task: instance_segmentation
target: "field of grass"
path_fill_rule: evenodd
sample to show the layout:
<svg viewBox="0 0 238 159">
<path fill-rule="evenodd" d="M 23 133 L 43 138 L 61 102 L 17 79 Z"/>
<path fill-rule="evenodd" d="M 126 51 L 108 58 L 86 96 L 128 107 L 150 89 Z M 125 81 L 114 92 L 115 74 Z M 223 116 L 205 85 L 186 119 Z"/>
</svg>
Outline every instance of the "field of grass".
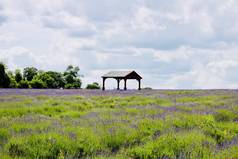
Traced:
<svg viewBox="0 0 238 159">
<path fill-rule="evenodd" d="M 234 158 L 238 158 L 238 91 L 234 90 L 193 90 L 189 91 L 175 90 L 150 90 L 118 92 L 116 91 L 78 91 L 72 90 L 73 93 L 56 90 L 21 90 L 21 93 L 17 90 L 0 90 L 0 158 L 39 159 L 59 159 L 94 158 L 98 159 L 109 158 L 125 159 L 123 158 L 148 159 L 189 158 L 193 159 L 202 158 L 211 159 Z"/>
</svg>

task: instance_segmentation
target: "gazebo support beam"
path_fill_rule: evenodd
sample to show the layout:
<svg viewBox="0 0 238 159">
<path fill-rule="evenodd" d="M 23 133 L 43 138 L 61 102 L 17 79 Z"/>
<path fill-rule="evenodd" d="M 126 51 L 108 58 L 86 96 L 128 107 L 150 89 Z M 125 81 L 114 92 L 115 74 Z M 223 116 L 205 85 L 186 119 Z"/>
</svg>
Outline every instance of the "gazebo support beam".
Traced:
<svg viewBox="0 0 238 159">
<path fill-rule="evenodd" d="M 120 90 L 120 79 L 116 79 L 117 81 L 117 90 Z"/>
<path fill-rule="evenodd" d="M 138 90 L 141 90 L 141 79 L 138 79 L 138 85 L 139 83 Z"/>
<path fill-rule="evenodd" d="M 124 90 L 127 90 L 127 79 L 125 77 L 124 82 Z"/>
<path fill-rule="evenodd" d="M 106 78 L 103 78 L 103 85 L 102 90 L 105 90 L 105 82 Z"/>
</svg>

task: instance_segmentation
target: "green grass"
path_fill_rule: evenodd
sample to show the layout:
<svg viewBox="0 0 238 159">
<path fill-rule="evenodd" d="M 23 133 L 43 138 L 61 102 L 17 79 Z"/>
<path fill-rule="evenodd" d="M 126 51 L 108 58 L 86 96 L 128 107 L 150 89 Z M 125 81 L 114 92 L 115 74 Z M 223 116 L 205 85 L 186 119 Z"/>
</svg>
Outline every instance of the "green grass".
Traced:
<svg viewBox="0 0 238 159">
<path fill-rule="evenodd" d="M 154 95 L 148 96 L 84 96 L 58 96 L 54 97 L 46 96 L 8 96 L 0 97 L 0 158 L 44 158 L 58 159 L 89 158 L 122 158 L 150 159 L 157 158 L 210 158 L 238 158 L 238 125 L 237 120 L 238 116 L 237 99 L 237 95 L 218 94 L 204 96 L 202 91 L 162 91 Z"/>
</svg>

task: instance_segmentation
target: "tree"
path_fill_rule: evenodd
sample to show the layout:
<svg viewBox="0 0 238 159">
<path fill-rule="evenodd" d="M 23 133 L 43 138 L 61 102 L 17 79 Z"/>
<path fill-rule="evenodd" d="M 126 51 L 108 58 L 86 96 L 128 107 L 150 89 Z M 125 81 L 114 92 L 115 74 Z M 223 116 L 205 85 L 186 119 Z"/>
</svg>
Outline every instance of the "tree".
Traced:
<svg viewBox="0 0 238 159">
<path fill-rule="evenodd" d="M 15 78 L 10 77 L 10 83 L 9 87 L 12 88 L 17 88 L 18 85 L 16 81 L 15 82 Z"/>
<path fill-rule="evenodd" d="M 39 74 L 32 79 L 35 80 L 33 79 L 38 80 L 39 80 L 43 82 L 44 83 L 46 88 L 55 88 L 56 87 L 56 83 L 52 77 L 48 74 L 45 72 L 43 72 Z"/>
<path fill-rule="evenodd" d="M 25 68 L 24 69 L 23 74 L 23 78 L 27 80 L 27 81 L 31 81 L 36 74 L 37 76 L 38 70 L 34 67 L 27 67 Z"/>
<path fill-rule="evenodd" d="M 18 84 L 23 78 L 21 72 L 21 70 L 20 69 L 16 69 L 15 72 L 15 80 Z"/>
<path fill-rule="evenodd" d="M 47 71 L 46 73 L 51 76 L 54 80 L 56 85 L 55 86 L 54 88 L 63 88 L 64 87 L 66 82 L 64 78 L 62 73 L 58 72 L 51 71 Z"/>
<path fill-rule="evenodd" d="M 27 80 L 21 80 L 18 84 L 18 88 L 29 88 L 29 84 Z"/>
<path fill-rule="evenodd" d="M 74 79 L 76 80 L 72 83 L 67 83 L 64 88 L 69 89 L 76 89 L 81 88 L 82 83 L 81 80 L 77 78 L 78 79 Z"/>
<path fill-rule="evenodd" d="M 32 78 L 34 79 L 29 83 L 32 89 L 33 88 L 38 88 L 36 89 L 46 88 L 46 84 L 41 80 L 40 79 L 36 79 Z"/>
<path fill-rule="evenodd" d="M 64 77 L 66 82 L 65 88 L 81 88 L 82 83 L 80 78 L 79 77 L 80 75 L 78 73 L 80 69 L 78 68 L 80 67 L 75 67 L 71 65 L 69 65 L 64 73 Z"/>
<path fill-rule="evenodd" d="M 14 73 L 12 71 L 8 71 L 7 74 L 9 78 L 14 78 Z"/>
<path fill-rule="evenodd" d="M 69 75 L 73 76 L 74 77 L 78 77 L 79 75 L 78 74 L 79 70 L 80 70 L 78 66 L 75 67 L 71 65 L 69 65 L 64 73 L 64 76 Z"/>
<path fill-rule="evenodd" d="M 63 76 L 65 77 L 66 84 L 73 84 L 75 81 L 75 77 L 69 74 L 65 75 L 67 76 Z"/>
<path fill-rule="evenodd" d="M 15 77 L 13 72 L 12 71 L 8 71 L 7 74 L 8 76 L 10 81 L 9 88 L 17 88 L 17 82 L 15 81 Z"/>
<path fill-rule="evenodd" d="M 91 84 L 88 84 L 86 87 L 86 89 L 100 89 L 100 85 L 96 82 L 95 82 Z"/>
<path fill-rule="evenodd" d="M 6 68 L 4 64 L 2 63 L 0 63 L 0 88 L 9 88 L 10 83 L 10 79 L 8 75 L 7 75 L 5 71 L 6 71 Z"/>
<path fill-rule="evenodd" d="M 62 73 L 58 72 L 50 71 L 45 72 L 34 67 L 28 67 L 24 68 L 23 72 L 20 71 L 22 70 L 16 69 L 14 74 L 12 71 L 8 71 L 8 73 L 6 73 L 6 68 L 4 64 L 0 62 L 0 88 L 29 88 L 30 85 L 33 88 L 81 88 L 82 82 L 78 73 L 80 69 L 76 66 L 69 65 L 66 70 Z"/>
</svg>

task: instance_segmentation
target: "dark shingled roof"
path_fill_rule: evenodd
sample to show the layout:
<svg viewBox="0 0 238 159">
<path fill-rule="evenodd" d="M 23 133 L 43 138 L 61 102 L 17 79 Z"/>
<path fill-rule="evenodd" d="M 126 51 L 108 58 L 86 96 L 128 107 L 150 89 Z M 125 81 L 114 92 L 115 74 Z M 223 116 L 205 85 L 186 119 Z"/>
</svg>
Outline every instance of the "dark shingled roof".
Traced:
<svg viewBox="0 0 238 159">
<path fill-rule="evenodd" d="M 108 73 L 103 75 L 102 77 L 125 77 L 134 71 L 111 71 L 109 72 Z"/>
<path fill-rule="evenodd" d="M 135 75 L 133 74 L 136 74 L 140 79 L 141 77 L 134 71 L 111 71 L 106 74 L 101 77 L 112 78 L 122 78 L 126 77 L 131 74 Z"/>
</svg>

